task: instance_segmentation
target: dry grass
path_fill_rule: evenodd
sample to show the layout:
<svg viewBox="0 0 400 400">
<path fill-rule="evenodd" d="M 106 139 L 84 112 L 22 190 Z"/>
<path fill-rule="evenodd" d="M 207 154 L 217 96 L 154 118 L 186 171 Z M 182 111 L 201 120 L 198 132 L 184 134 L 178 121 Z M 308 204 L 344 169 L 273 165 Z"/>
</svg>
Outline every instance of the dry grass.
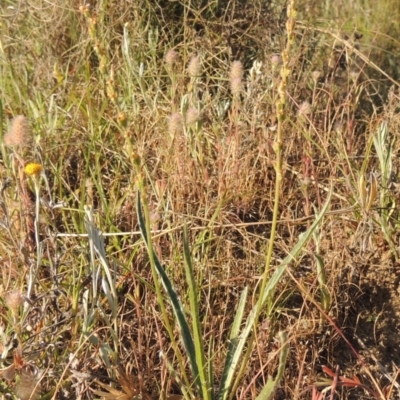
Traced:
<svg viewBox="0 0 400 400">
<path fill-rule="evenodd" d="M 183 227 L 187 224 L 190 249 L 199 293 L 206 354 L 212 354 L 216 388 L 221 377 L 228 338 L 241 292 L 248 286 L 252 294 L 244 311 L 247 315 L 256 301 L 266 262 L 275 200 L 277 109 L 282 68 L 281 54 L 287 40 L 285 5 L 266 2 L 186 2 L 110 1 L 88 6 L 75 1 L 44 2 L 39 0 L 5 1 L 0 6 L 0 128 L 2 137 L 0 243 L 1 302 L 0 306 L 1 398 L 26 399 L 158 398 L 179 399 L 185 389 L 191 390 L 173 350 L 160 307 L 145 245 L 140 235 L 136 207 L 138 176 L 145 180 L 155 252 L 186 306 L 190 303 L 184 266 Z M 394 1 L 362 6 L 340 2 L 315 8 L 310 0 L 300 0 L 289 66 L 282 145 L 283 175 L 277 228 L 270 268 L 271 275 L 311 225 L 332 191 L 330 209 L 308 244 L 289 267 L 259 317 L 245 367 L 232 399 L 255 399 L 271 374 L 276 375 L 282 348 L 277 332 L 285 331 L 289 348 L 284 374 L 274 399 L 318 398 L 311 386 L 327 387 L 341 399 L 398 398 L 400 303 L 398 299 L 399 234 L 397 166 L 400 126 L 399 11 Z M 44 166 L 43 177 L 25 175 L 24 168 L 31 161 Z M 13 137 L 12 117 L 27 116 L 31 130 L 23 124 Z M 165 296 L 167 314 L 180 349 L 180 334 Z M 355 374 L 362 381 L 354 386 L 334 372 L 336 364 L 349 379 Z M 388 135 L 374 140 L 384 128 Z M 134 167 L 140 158 L 140 174 Z M 385 161 L 380 163 L 378 146 Z"/>
</svg>

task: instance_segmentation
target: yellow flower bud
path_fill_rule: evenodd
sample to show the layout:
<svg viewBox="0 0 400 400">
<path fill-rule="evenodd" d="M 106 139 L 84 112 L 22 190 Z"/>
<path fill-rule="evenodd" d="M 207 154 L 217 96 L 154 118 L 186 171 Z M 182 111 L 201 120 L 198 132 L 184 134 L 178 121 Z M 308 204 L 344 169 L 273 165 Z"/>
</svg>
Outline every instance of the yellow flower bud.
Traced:
<svg viewBox="0 0 400 400">
<path fill-rule="evenodd" d="M 39 177 L 43 169 L 42 165 L 37 163 L 29 163 L 25 166 L 24 171 L 27 175 L 34 177 Z"/>
</svg>

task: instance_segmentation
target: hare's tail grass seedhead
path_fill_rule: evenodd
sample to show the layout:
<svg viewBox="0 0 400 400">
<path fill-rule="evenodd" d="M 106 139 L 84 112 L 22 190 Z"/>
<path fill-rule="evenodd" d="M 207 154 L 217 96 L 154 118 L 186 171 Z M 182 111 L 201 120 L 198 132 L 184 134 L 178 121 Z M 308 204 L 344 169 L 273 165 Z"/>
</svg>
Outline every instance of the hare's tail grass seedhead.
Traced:
<svg viewBox="0 0 400 400">
<path fill-rule="evenodd" d="M 168 129 L 171 136 L 174 137 L 176 133 L 177 134 L 181 133 L 183 130 L 183 119 L 182 115 L 178 112 L 171 114 L 168 120 Z"/>
<path fill-rule="evenodd" d="M 186 114 L 186 123 L 189 127 L 190 126 L 194 124 L 200 120 L 200 116 L 197 110 L 193 107 L 189 107 Z"/>
<path fill-rule="evenodd" d="M 19 309 L 24 303 L 25 299 L 21 292 L 19 290 L 15 290 L 6 294 L 4 299 L 6 304 L 9 308 L 15 315 L 17 314 Z"/>
<path fill-rule="evenodd" d="M 233 61 L 230 71 L 230 79 L 232 80 L 238 78 L 242 79 L 243 77 L 243 66 L 241 62 L 236 60 L 237 61 Z"/>
<path fill-rule="evenodd" d="M 9 130 L 4 137 L 4 144 L 9 147 L 25 147 L 29 145 L 31 141 L 31 133 L 28 119 L 22 115 L 18 115 L 12 120 L 10 129 Z"/>
<path fill-rule="evenodd" d="M 199 76 L 201 72 L 201 65 L 200 58 L 199 56 L 195 56 L 191 58 L 187 68 L 188 73 L 190 77 L 195 78 Z"/>
<path fill-rule="evenodd" d="M 243 85 L 243 73 L 244 75 L 243 67 L 242 63 L 239 61 L 234 61 L 231 66 L 230 73 L 230 84 L 231 90 L 233 95 L 237 95 L 241 92 Z"/>
<path fill-rule="evenodd" d="M 311 104 L 307 101 L 305 101 L 301 103 L 298 109 L 298 116 L 301 117 L 305 117 L 311 114 L 312 112 L 312 108 Z"/>
<path fill-rule="evenodd" d="M 179 56 L 177 52 L 175 50 L 171 49 L 169 50 L 168 50 L 165 56 L 165 62 L 168 67 L 171 68 L 177 63 Z"/>
</svg>

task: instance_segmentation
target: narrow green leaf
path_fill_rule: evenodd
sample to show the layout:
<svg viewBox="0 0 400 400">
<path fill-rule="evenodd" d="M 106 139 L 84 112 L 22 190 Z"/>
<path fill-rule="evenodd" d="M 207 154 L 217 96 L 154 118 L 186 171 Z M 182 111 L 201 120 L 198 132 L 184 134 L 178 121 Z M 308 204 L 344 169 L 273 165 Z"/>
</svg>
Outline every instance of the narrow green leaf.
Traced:
<svg viewBox="0 0 400 400">
<path fill-rule="evenodd" d="M 201 394 L 201 383 L 199 377 L 199 372 L 196 361 L 196 356 L 194 343 L 192 337 L 187 320 L 186 319 L 182 305 L 178 296 L 172 284 L 164 270 L 156 254 L 154 252 L 154 257 L 156 269 L 161 281 L 170 301 L 177 321 L 181 331 L 182 340 L 188 356 L 193 376 L 197 387 Z M 138 190 L 137 201 L 137 211 L 140 230 L 144 241 L 148 249 L 149 249 L 147 241 L 147 233 L 144 219 L 142 211 L 140 192 Z"/>
<path fill-rule="evenodd" d="M 287 336 L 284 331 L 279 332 L 279 337 L 282 347 L 280 354 L 278 370 L 277 374 L 275 378 L 268 377 L 267 383 L 264 387 L 260 394 L 257 396 L 256 400 L 269 400 L 274 393 L 279 383 L 283 376 L 285 368 L 288 352 L 289 347 L 287 341 Z"/>
<path fill-rule="evenodd" d="M 219 393 L 219 399 L 226 399 L 233 379 L 236 368 L 233 364 L 233 358 L 237 347 L 240 328 L 243 318 L 248 292 L 248 287 L 246 287 L 242 293 L 239 301 L 238 308 L 236 312 L 235 317 L 231 330 L 229 338 L 228 352 L 226 357 L 225 362 L 223 373 L 221 379 Z"/>
<path fill-rule="evenodd" d="M 214 374 L 213 365 L 214 345 L 214 337 L 215 336 L 211 335 L 209 344 L 208 357 L 207 362 L 208 376 L 208 380 L 210 391 L 210 398 L 213 399 L 215 398 L 214 389 Z"/>
<path fill-rule="evenodd" d="M 243 350 L 254 324 L 257 313 L 257 305 L 255 305 L 249 314 L 244 328 L 240 336 L 238 336 L 231 340 L 230 346 L 234 347 L 232 350 L 230 347 L 228 354 L 229 358 L 228 363 L 229 372 L 224 380 L 224 387 L 219 395 L 219 399 L 224 400 L 227 398 L 233 380 L 234 374 L 238 366 Z M 329 206 L 332 194 L 332 190 L 323 208 L 309 229 L 301 235 L 299 240 L 290 253 L 282 262 L 280 266 L 276 268 L 267 285 L 262 296 L 262 305 L 264 305 L 285 272 L 287 267 L 297 256 L 310 238 L 315 228 L 319 225 Z"/>
<path fill-rule="evenodd" d="M 321 306 L 324 311 L 328 310 L 330 306 L 330 297 L 329 293 L 326 288 L 326 276 L 324 264 L 322 257 L 316 254 L 314 254 L 316 261 L 317 278 L 319 283 L 321 295 Z"/>
<path fill-rule="evenodd" d="M 189 291 L 190 311 L 192 319 L 196 363 L 199 373 L 203 397 L 205 400 L 210 399 L 210 383 L 207 377 L 207 365 L 205 359 L 203 338 L 202 337 L 201 324 L 199 314 L 198 298 L 199 294 L 196 285 L 188 241 L 187 232 L 187 228 L 185 225 L 183 239 L 186 280 L 188 284 Z"/>
</svg>

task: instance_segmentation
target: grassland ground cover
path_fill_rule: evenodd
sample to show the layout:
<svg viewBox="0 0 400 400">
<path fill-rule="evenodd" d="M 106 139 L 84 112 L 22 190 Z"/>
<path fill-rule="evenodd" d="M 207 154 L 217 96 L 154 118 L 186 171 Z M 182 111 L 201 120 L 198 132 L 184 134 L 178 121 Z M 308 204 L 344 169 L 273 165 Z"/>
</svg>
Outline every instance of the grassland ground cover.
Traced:
<svg viewBox="0 0 400 400">
<path fill-rule="evenodd" d="M 276 399 L 400 399 L 400 296 L 399 187 L 398 164 L 400 148 L 400 10 L 396 0 L 378 1 L 205 1 L 100 0 L 86 3 L 75 0 L 0 1 L 0 395 L 2 399 Z"/>
</svg>

